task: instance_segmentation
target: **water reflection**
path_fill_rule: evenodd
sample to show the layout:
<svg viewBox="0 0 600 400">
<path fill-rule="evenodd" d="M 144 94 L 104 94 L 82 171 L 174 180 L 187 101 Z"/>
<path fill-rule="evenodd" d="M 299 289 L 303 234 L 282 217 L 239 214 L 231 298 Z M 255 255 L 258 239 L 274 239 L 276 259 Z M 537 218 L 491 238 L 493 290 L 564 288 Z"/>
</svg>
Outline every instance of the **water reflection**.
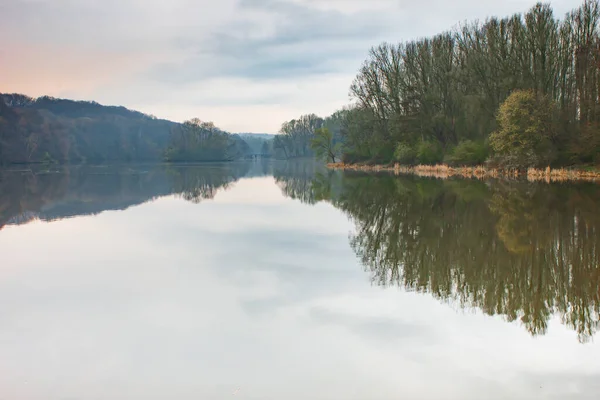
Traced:
<svg viewBox="0 0 600 400">
<path fill-rule="evenodd" d="M 350 236 L 350 245 L 376 284 L 383 286 L 397 285 L 409 290 L 427 293 L 443 301 L 450 301 L 464 308 L 475 307 L 490 315 L 502 315 L 509 321 L 519 320 L 532 335 L 545 334 L 550 316 L 559 315 L 563 323 L 577 332 L 580 342 L 588 341 L 596 332 L 599 325 L 600 298 L 600 189 L 594 185 L 555 185 L 499 181 L 441 180 L 358 173 L 325 172 L 305 175 L 306 182 L 300 183 L 298 177 L 282 178 L 280 185 L 288 193 L 288 187 L 305 188 L 310 192 L 300 195 L 292 191 L 294 196 L 311 204 L 320 199 L 326 200 L 346 213 L 355 223 L 356 231 Z"/>
<path fill-rule="evenodd" d="M 271 173 L 270 169 L 259 163 L 231 163 L 227 164 L 167 166 L 138 166 L 76 167 L 47 170 L 42 169 L 0 170 L 0 229 L 8 224 L 23 224 L 35 219 L 48 221 L 82 215 L 91 215 L 108 210 L 120 210 L 164 196 L 174 195 L 195 203 L 214 198 L 218 191 L 227 189 L 240 178 L 248 175 L 259 176 Z"/>
<path fill-rule="evenodd" d="M 310 186 L 315 173 L 325 171 L 325 166 L 321 163 L 303 160 L 289 162 L 262 160 L 256 162 L 250 162 L 180 165 L 85 166 L 50 169 L 39 168 L 0 169 L 0 229 L 8 224 L 23 224 L 35 219 L 48 221 L 82 215 L 92 215 L 109 210 L 121 210 L 165 196 L 173 195 L 196 204 L 208 199 L 213 199 L 219 191 L 228 190 L 238 179 L 266 176 L 273 176 L 285 195 L 312 204 L 316 201 L 304 196 L 313 196 L 315 192 Z"/>
<path fill-rule="evenodd" d="M 220 190 L 226 190 L 230 188 L 232 184 L 248 173 L 250 164 L 242 163 L 241 164 L 221 165 L 205 168 L 200 167 L 190 168 L 175 168 L 169 167 L 167 170 L 170 183 L 174 193 L 178 196 L 186 200 L 197 204 L 204 200 L 213 199 Z"/>
<path fill-rule="evenodd" d="M 288 162 L 277 164 L 273 170 L 275 181 L 281 190 L 284 196 L 299 200 L 308 204 L 314 204 L 319 201 L 324 199 L 319 197 L 320 193 L 318 189 L 323 182 L 315 180 L 324 175 L 326 168 L 324 164 L 313 162 L 309 162 L 301 160 L 292 160 Z"/>
<path fill-rule="evenodd" d="M 600 189 L 594 184 L 571 185 L 497 181 L 441 180 L 350 172 L 331 171 L 316 163 L 296 162 L 283 163 L 256 162 L 195 166 L 178 166 L 71 168 L 59 171 L 0 171 L 0 230 L 7 224 L 22 224 L 34 219 L 51 220 L 98 213 L 105 210 L 120 210 L 164 196 L 173 195 L 194 203 L 214 198 L 218 192 L 227 190 L 242 177 L 272 175 L 283 195 L 311 205 L 325 200 L 342 211 L 356 224 L 349 244 L 375 284 L 382 286 L 395 286 L 429 294 L 442 301 L 480 310 L 490 315 L 502 315 L 508 321 L 519 321 L 533 336 L 546 333 L 550 318 L 556 315 L 578 335 L 580 341 L 586 342 L 598 331 L 600 303 Z"/>
</svg>

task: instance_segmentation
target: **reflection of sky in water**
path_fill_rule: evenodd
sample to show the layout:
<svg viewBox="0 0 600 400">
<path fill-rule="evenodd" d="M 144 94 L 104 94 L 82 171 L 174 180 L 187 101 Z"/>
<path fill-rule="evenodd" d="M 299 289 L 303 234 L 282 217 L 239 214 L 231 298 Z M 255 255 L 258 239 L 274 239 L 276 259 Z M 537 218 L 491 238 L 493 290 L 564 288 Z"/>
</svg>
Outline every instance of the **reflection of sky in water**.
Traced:
<svg viewBox="0 0 600 400">
<path fill-rule="evenodd" d="M 239 386 L 236 398 L 247 399 L 595 399 L 600 393 L 600 349 L 596 343 L 579 344 L 574 331 L 551 319 L 547 335 L 533 338 L 520 325 L 439 302 L 430 296 L 372 286 L 347 241 L 353 226 L 342 213 L 324 202 L 311 207 L 283 197 L 271 177 L 241 180 L 212 199 L 195 204 L 170 196 L 126 210 L 45 223 L 5 227 L 0 233 L 0 381 L 0 399 L 228 399 Z"/>
</svg>

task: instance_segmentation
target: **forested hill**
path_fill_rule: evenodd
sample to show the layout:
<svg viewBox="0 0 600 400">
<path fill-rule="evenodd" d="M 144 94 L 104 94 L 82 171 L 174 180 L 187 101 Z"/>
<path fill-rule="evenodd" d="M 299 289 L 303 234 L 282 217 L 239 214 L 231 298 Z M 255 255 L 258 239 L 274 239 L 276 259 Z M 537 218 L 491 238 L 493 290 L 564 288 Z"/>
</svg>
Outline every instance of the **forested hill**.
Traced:
<svg viewBox="0 0 600 400">
<path fill-rule="evenodd" d="M 144 120 L 152 119 L 153 120 L 157 119 L 153 116 L 145 114 L 138 111 L 130 110 L 122 106 L 108 106 L 102 105 L 94 101 L 77 101 L 44 96 L 38 98 L 34 98 L 21 94 L 0 94 L 0 96 L 4 101 L 7 106 L 15 108 L 26 108 L 42 110 L 47 110 L 58 116 L 73 118 L 99 116 L 109 114 L 126 118 Z M 161 120 L 164 122 L 173 123 L 169 121 Z"/>
<path fill-rule="evenodd" d="M 66 100 L 46 96 L 33 98 L 20 94 L 0 94 L 0 164 L 49 162 L 72 163 L 151 162 L 164 161 L 224 161 L 245 157 L 250 151 L 248 144 L 237 135 L 232 135 L 217 128 L 212 124 L 195 119 L 182 124 L 162 119 L 120 106 L 104 106 L 95 102 Z"/>
<path fill-rule="evenodd" d="M 239 133 L 239 135 L 249 146 L 252 154 L 266 156 L 270 157 L 273 153 L 273 143 L 276 135 L 272 134 L 262 133 Z"/>
</svg>

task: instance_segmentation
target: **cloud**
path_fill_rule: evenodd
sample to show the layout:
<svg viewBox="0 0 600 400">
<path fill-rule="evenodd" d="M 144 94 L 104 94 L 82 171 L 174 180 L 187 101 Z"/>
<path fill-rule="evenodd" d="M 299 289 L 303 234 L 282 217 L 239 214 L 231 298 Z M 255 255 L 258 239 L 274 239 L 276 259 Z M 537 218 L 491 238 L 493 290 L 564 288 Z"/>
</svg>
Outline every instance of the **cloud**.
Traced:
<svg viewBox="0 0 600 400">
<path fill-rule="evenodd" d="M 393 22 L 390 18 L 376 15 L 372 12 L 360 14 L 348 14 L 335 10 L 323 11 L 291 2 L 268 0 L 263 1 L 241 0 L 236 18 L 202 40 L 185 43 L 186 47 L 193 51 L 193 55 L 181 60 L 164 63 L 151 68 L 149 78 L 176 84 L 188 84 L 213 78 L 220 79 L 226 77 L 231 78 L 252 79 L 258 82 L 281 79 L 295 79 L 342 72 L 353 72 L 368 48 Z"/>
<path fill-rule="evenodd" d="M 348 102 L 348 89 L 355 74 L 372 46 L 384 41 L 396 42 L 434 34 L 451 28 L 466 20 L 526 11 L 537 0 L 513 0 L 500 2 L 493 0 L 422 1 L 394 0 L 236 0 L 203 1 L 180 0 L 0 0 L 0 36 L 4 38 L 0 51 L 0 91 L 95 100 L 105 104 L 119 104 L 178 121 L 197 116 L 228 130 L 276 132 L 283 121 L 311 112 L 325 116 Z M 557 0 L 552 3 L 557 17 L 580 4 L 581 0 Z"/>
<path fill-rule="evenodd" d="M 272 79 L 263 81 L 247 78 L 224 77 L 214 78 L 185 85 L 173 85 L 163 82 L 154 82 L 144 85 L 140 81 L 138 90 L 132 91 L 128 85 L 111 85 L 96 91 L 97 98 L 116 96 L 132 108 L 149 113 L 157 114 L 155 110 L 160 109 L 159 116 L 179 121 L 195 117 L 216 122 L 219 126 L 235 132 L 259 131 L 277 132 L 282 122 L 302 114 L 314 112 L 324 116 L 329 112 L 347 104 L 348 82 L 352 80 L 354 74 L 325 74 L 313 77 L 300 77 L 296 79 Z"/>
</svg>

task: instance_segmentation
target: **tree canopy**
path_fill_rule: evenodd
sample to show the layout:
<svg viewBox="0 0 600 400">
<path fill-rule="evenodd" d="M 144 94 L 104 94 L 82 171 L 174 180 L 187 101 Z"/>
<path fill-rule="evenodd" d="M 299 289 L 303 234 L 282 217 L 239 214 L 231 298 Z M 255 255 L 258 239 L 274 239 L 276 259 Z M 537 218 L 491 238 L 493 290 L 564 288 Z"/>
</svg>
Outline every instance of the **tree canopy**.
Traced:
<svg viewBox="0 0 600 400">
<path fill-rule="evenodd" d="M 555 136 L 553 120 L 555 111 L 553 103 L 545 96 L 537 96 L 533 90 L 523 91 L 519 90 L 513 92 L 500 107 L 498 114 L 498 129 L 490 135 L 490 146 L 502 164 L 512 167 L 519 168 L 532 166 L 536 167 L 547 165 L 554 160 L 551 153 L 552 141 Z"/>
<path fill-rule="evenodd" d="M 314 134 L 314 137 L 311 141 L 311 147 L 318 159 L 323 159 L 335 163 L 341 149 L 341 143 L 335 143 L 333 133 L 327 127 L 323 127 L 316 130 Z"/>
</svg>

